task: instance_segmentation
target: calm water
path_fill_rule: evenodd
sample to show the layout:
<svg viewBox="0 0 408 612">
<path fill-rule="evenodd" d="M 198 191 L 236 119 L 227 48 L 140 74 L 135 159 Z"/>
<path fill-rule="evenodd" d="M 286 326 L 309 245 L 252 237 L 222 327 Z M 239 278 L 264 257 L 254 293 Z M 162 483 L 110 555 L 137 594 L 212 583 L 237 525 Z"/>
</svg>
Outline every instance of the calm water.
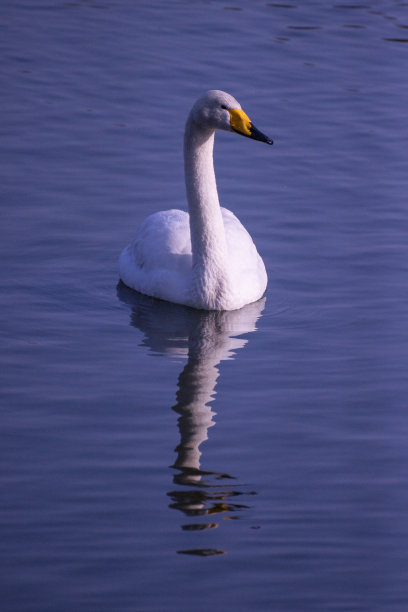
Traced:
<svg viewBox="0 0 408 612">
<path fill-rule="evenodd" d="M 1 607 L 3 612 L 254 610 L 285 612 L 350 611 L 399 612 L 408 610 L 408 290 L 407 203 L 408 171 L 408 3 L 387 1 L 280 3 L 251 0 L 211 1 L 3 0 L 0 11 L 1 47 L 1 408 Z M 211 87 L 232 92 L 260 129 L 275 139 L 273 148 L 226 133 L 216 138 L 216 170 L 222 203 L 233 210 L 252 233 L 271 278 L 264 300 L 233 313 L 202 313 L 140 296 L 118 283 L 117 257 L 144 216 L 159 209 L 185 206 L 181 139 L 187 112 L 197 97 Z"/>
</svg>

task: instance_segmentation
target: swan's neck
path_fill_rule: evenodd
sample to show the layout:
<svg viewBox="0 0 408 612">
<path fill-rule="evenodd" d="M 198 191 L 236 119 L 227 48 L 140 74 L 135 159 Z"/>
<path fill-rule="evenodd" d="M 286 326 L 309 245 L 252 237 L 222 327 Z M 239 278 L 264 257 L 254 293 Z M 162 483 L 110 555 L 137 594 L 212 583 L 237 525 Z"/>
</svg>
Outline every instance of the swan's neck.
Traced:
<svg viewBox="0 0 408 612">
<path fill-rule="evenodd" d="M 184 144 L 185 175 L 187 198 L 189 207 L 193 265 L 193 290 L 205 309 L 223 309 L 226 297 L 228 281 L 228 263 L 225 231 L 217 191 L 213 162 L 214 130 L 204 129 L 196 125 L 190 116 L 186 125 Z"/>
</svg>

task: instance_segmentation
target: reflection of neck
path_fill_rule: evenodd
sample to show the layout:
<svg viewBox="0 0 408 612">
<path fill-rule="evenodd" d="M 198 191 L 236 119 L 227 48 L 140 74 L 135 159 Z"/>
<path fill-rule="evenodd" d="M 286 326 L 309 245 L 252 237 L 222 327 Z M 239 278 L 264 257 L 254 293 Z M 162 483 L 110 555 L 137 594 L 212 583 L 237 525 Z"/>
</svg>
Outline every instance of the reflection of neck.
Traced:
<svg viewBox="0 0 408 612">
<path fill-rule="evenodd" d="M 178 404 L 173 408 L 181 415 L 178 422 L 180 434 L 180 443 L 177 448 L 178 454 L 174 467 L 199 469 L 201 453 L 199 449 L 200 444 L 208 438 L 207 433 L 208 428 L 214 425 L 213 418 L 214 413 L 208 403 L 212 400 L 217 378 L 219 373 L 215 365 L 201 363 L 194 359 L 189 358 L 187 363 L 178 379 L 179 389 L 176 396 Z"/>
<path fill-rule="evenodd" d="M 254 330 L 256 321 L 262 310 L 263 302 L 261 301 L 238 311 L 226 312 L 211 311 L 206 313 L 200 313 L 188 339 L 188 361 L 178 378 L 178 390 L 176 396 L 177 402 L 173 409 L 180 415 L 178 422 L 180 434 L 180 443 L 177 448 L 178 455 L 174 466 L 185 471 L 190 471 L 189 480 L 200 480 L 200 474 L 195 472 L 200 471 L 200 446 L 208 437 L 208 428 L 215 424 L 213 420 L 214 413 L 210 405 L 214 400 L 216 383 L 219 375 L 218 365 L 222 361 L 232 358 L 235 351 L 243 347 L 247 341 L 237 336 Z"/>
<path fill-rule="evenodd" d="M 229 337 L 217 336 L 212 318 L 217 317 L 217 313 L 209 313 L 209 316 L 202 320 L 189 339 L 189 354 L 187 363 L 180 375 L 178 380 L 177 403 L 174 409 L 181 415 L 178 422 L 181 437 L 175 467 L 181 468 L 200 469 L 200 454 L 199 445 L 208 438 L 207 432 L 208 428 L 214 425 L 213 417 L 214 413 L 208 404 L 214 399 L 216 382 L 219 374 L 217 366 L 223 357 L 225 340 Z"/>
</svg>

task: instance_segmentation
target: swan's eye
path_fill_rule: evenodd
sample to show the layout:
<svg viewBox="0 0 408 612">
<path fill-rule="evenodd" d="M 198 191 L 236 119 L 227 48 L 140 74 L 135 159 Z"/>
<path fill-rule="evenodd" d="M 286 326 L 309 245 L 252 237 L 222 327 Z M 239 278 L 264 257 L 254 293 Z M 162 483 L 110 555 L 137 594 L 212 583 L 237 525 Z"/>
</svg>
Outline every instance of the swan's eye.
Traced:
<svg viewBox="0 0 408 612">
<path fill-rule="evenodd" d="M 227 110 L 227 107 L 225 105 L 221 105 L 221 108 Z"/>
</svg>

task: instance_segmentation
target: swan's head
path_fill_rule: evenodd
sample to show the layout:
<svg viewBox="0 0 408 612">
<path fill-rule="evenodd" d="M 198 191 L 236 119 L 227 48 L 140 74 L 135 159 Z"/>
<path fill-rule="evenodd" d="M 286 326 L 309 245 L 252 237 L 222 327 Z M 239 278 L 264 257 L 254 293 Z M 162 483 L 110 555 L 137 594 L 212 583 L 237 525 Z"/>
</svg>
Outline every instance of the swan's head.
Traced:
<svg viewBox="0 0 408 612">
<path fill-rule="evenodd" d="M 202 127 L 215 130 L 218 129 L 235 132 L 249 138 L 263 142 L 272 145 L 273 141 L 258 130 L 243 110 L 240 105 L 234 97 L 227 93 L 219 90 L 210 90 L 203 95 L 195 104 L 191 110 L 190 117 L 196 124 Z"/>
</svg>

